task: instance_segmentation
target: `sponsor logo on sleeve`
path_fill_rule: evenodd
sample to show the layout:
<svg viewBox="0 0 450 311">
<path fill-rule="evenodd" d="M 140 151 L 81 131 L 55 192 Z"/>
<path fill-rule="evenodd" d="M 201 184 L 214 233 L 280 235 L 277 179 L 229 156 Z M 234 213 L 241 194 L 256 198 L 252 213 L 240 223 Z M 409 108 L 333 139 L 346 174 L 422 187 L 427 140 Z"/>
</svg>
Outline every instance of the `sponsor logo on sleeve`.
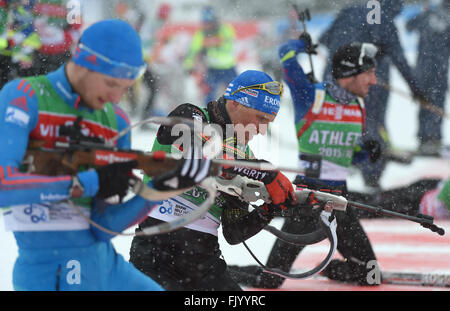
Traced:
<svg viewBox="0 0 450 311">
<path fill-rule="evenodd" d="M 11 123 L 16 124 L 22 127 L 26 127 L 28 124 L 30 120 L 30 116 L 28 114 L 21 110 L 14 107 L 8 107 L 6 113 L 5 121 Z"/>
</svg>

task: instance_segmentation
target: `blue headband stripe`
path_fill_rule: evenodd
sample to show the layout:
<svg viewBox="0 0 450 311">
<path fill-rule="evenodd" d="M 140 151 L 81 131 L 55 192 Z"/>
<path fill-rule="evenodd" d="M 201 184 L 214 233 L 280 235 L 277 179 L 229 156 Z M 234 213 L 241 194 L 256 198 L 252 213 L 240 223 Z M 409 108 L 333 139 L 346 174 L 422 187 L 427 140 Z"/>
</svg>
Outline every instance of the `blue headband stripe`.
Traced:
<svg viewBox="0 0 450 311">
<path fill-rule="evenodd" d="M 139 78 L 145 71 L 147 67 L 146 63 L 141 66 L 131 66 L 125 63 L 121 62 L 117 62 L 99 53 L 94 51 L 88 47 L 81 43 L 77 47 L 75 54 L 74 52 L 73 60 L 76 64 L 87 68 L 96 72 L 99 72 L 103 74 L 117 78 L 126 79 L 131 79 L 133 80 Z"/>
</svg>

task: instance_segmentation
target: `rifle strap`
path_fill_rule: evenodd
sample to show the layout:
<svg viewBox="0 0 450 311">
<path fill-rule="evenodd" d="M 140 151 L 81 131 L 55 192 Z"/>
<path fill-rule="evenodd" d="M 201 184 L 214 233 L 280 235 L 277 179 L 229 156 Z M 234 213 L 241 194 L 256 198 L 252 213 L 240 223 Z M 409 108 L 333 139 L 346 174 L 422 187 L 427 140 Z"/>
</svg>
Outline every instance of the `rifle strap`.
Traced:
<svg viewBox="0 0 450 311">
<path fill-rule="evenodd" d="M 302 273 L 294 274 L 287 272 L 281 270 L 277 268 L 269 268 L 264 265 L 253 253 L 245 242 L 242 242 L 246 249 L 259 265 L 263 268 L 265 272 L 277 275 L 285 278 L 292 279 L 303 279 L 311 277 L 317 274 L 323 270 L 328 265 L 332 258 L 337 248 L 337 239 L 336 230 L 337 224 L 333 212 L 322 211 L 320 215 L 321 221 L 320 223 L 322 228 L 325 232 L 330 242 L 330 248 L 328 253 L 325 259 L 318 265 L 314 268 L 308 271 Z"/>
</svg>

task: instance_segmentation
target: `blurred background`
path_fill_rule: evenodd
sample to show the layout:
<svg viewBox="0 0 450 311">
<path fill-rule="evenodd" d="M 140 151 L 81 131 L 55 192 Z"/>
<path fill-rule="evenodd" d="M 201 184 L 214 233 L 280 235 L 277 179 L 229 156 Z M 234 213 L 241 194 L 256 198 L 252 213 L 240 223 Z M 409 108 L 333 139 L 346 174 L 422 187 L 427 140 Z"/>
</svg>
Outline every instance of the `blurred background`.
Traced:
<svg viewBox="0 0 450 311">
<path fill-rule="evenodd" d="M 380 85 L 373 86 L 379 89 L 371 98 L 365 98 L 366 107 L 373 107 L 366 115 L 367 120 L 377 122 L 366 127 L 375 131 L 376 139 L 385 141 L 388 148 L 426 152 L 435 155 L 439 148 L 450 145 L 450 127 L 448 101 L 448 57 L 449 53 L 448 30 L 450 24 L 448 10 L 449 0 L 350 0 L 328 1 L 284 0 L 272 1 L 250 0 L 161 0 L 157 1 L 131 0 L 0 0 L 0 86 L 15 77 L 43 74 L 56 69 L 69 59 L 83 30 L 94 22 L 109 18 L 119 18 L 128 21 L 141 34 L 143 53 L 149 69 L 118 104 L 128 112 L 133 123 L 154 116 L 165 116 L 177 106 L 186 102 L 205 107 L 207 103 L 220 97 L 231 79 L 246 69 L 263 70 L 279 81 L 283 81 L 278 52 L 279 46 L 290 39 L 297 39 L 306 29 L 314 43 L 318 43 L 317 54 L 309 58 L 304 52 L 296 56 L 306 73 L 313 71 L 316 81 L 323 81 L 330 55 L 330 45 L 350 40 L 364 28 L 380 29 L 372 38 L 383 38 L 382 65 L 377 66 L 377 75 Z M 337 27 L 333 24 L 342 11 L 350 6 L 360 6 L 363 21 L 378 8 L 381 12 L 380 26 L 349 25 L 353 15 L 345 17 Z M 435 111 L 427 111 L 416 101 L 405 71 L 411 71 L 409 77 L 417 78 L 425 91 Z M 289 90 L 286 86 L 280 116 L 292 117 L 293 109 Z M 279 117 L 271 129 L 276 129 L 277 123 L 293 125 L 293 121 Z M 298 11 L 303 12 L 304 22 L 300 21 Z M 280 143 L 286 145 L 287 136 L 283 136 Z M 394 25 L 390 28 L 380 27 L 389 23 Z M 398 12 L 393 13 L 394 6 L 399 6 Z M 381 85 L 383 79 L 390 84 Z M 150 124 L 146 130 L 154 130 Z M 399 126 L 399 115 L 403 126 Z M 296 149 L 295 140 L 291 147 Z M 380 131 L 378 124 L 384 124 Z"/>
<path fill-rule="evenodd" d="M 233 47 L 237 72 L 250 68 L 265 70 L 275 78 L 281 80 L 278 56 L 278 45 L 288 39 L 297 38 L 304 28 L 292 11 L 293 3 L 301 10 L 308 9 L 310 13 L 310 20 L 306 21 L 307 29 L 316 43 L 321 34 L 330 26 L 339 10 L 351 4 L 367 4 L 371 1 L 351 0 L 328 1 L 324 0 L 309 1 L 301 0 L 290 1 L 230 0 L 173 0 L 169 1 L 107 0 L 81 0 L 83 28 L 100 19 L 115 17 L 126 19 L 138 28 L 143 39 L 150 70 L 154 75 L 150 78 L 157 81 L 151 86 L 146 88 L 145 83 L 137 88 L 139 92 L 124 100 L 124 105 L 132 116 L 152 114 L 164 115 L 175 106 L 183 102 L 205 102 L 205 87 L 204 83 L 205 69 L 199 56 L 192 70 L 187 70 L 183 63 L 189 52 L 192 36 L 202 25 L 202 11 L 207 6 L 211 6 L 215 11 L 215 16 L 220 23 L 231 24 L 235 32 Z M 403 31 L 406 21 L 424 10 L 440 4 L 441 0 L 423 1 L 406 0 L 404 8 L 396 22 L 399 29 Z M 400 39 L 406 55 L 411 64 L 414 64 L 417 41 L 417 34 L 406 31 Z M 319 54 L 314 59 L 316 76 L 321 78 L 324 68 L 323 64 L 328 54 L 328 50 L 319 45 Z M 151 92 L 157 94 L 151 99 L 152 111 L 143 114 Z M 306 60 L 303 65 L 309 70 L 310 63 Z M 217 90 L 217 95 L 224 90 L 223 86 Z M 180 91 L 180 85 L 185 85 L 184 92 Z"/>
</svg>

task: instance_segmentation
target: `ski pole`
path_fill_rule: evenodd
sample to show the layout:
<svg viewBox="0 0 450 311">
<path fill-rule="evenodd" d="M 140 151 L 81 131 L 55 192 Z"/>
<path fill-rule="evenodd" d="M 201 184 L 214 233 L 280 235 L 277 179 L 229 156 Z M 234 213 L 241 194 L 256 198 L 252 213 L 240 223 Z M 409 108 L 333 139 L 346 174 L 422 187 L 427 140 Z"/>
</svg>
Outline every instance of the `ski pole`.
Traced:
<svg viewBox="0 0 450 311">
<path fill-rule="evenodd" d="M 347 201 L 347 205 L 352 207 L 369 211 L 374 212 L 378 215 L 383 215 L 395 217 L 411 221 L 418 223 L 422 226 L 429 229 L 433 232 L 435 232 L 442 236 L 445 234 L 445 230 L 432 223 L 434 219 L 432 216 L 418 213 L 417 216 L 412 216 L 399 213 L 381 208 L 382 207 L 377 207 L 357 202 L 351 201 Z"/>
<path fill-rule="evenodd" d="M 442 108 L 432 104 L 426 101 L 420 100 L 418 100 L 419 105 L 423 107 L 425 109 L 441 117 L 442 118 L 450 119 L 450 115 L 446 113 L 445 112 Z M 390 91 L 394 92 L 402 96 L 412 97 L 412 95 L 407 92 L 393 87 L 387 83 L 381 80 L 378 84 L 387 90 Z"/>
<path fill-rule="evenodd" d="M 296 4 L 292 4 L 293 7 L 297 14 L 299 20 L 301 21 L 303 29 L 303 34 L 306 34 L 307 32 L 306 21 L 310 21 L 310 14 L 309 9 L 305 9 L 304 11 L 300 11 L 297 6 Z M 311 70 L 311 74 L 313 79 L 315 79 L 314 69 L 312 60 L 312 56 L 311 53 L 306 53 L 308 54 Z"/>
</svg>

